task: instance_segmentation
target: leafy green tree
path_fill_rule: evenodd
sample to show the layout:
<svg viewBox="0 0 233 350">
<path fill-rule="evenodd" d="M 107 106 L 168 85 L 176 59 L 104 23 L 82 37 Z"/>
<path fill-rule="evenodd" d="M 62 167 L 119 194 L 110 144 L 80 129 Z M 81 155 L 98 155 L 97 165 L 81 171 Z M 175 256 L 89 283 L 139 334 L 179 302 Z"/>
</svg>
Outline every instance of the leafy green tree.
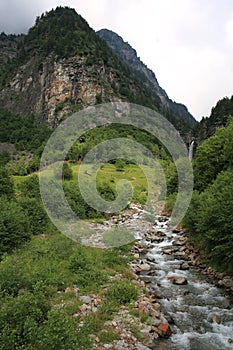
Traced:
<svg viewBox="0 0 233 350">
<path fill-rule="evenodd" d="M 191 202 L 188 209 L 186 214 L 182 221 L 182 223 L 189 231 L 192 235 L 192 237 L 196 234 L 197 228 L 197 220 L 199 211 L 200 203 L 200 194 L 197 192 L 199 191 L 193 191 Z"/>
<path fill-rule="evenodd" d="M 13 143 L 17 150 L 25 150 L 35 152 L 41 145 L 45 141 L 46 141 L 51 133 L 51 130 L 45 125 L 39 125 L 37 124 L 35 116 L 27 117 L 23 117 L 12 113 L 4 109 L 0 109 L 0 142 L 6 142 Z"/>
<path fill-rule="evenodd" d="M 13 201 L 9 202 L 6 198 L 0 196 L 0 254 L 11 251 L 24 243 L 29 240 L 31 235 L 30 232 L 30 226 L 28 216 L 24 212 L 20 205 Z"/>
<path fill-rule="evenodd" d="M 196 229 L 197 233 L 207 250 L 212 254 L 213 260 L 215 263 L 220 264 L 229 271 L 232 271 L 233 265 L 233 242 L 232 223 L 233 201 L 233 174 L 231 169 L 221 172 L 217 177 L 213 184 L 208 187 L 200 196 L 199 206 L 197 214 L 196 225 Z"/>
<path fill-rule="evenodd" d="M 73 176 L 71 167 L 70 167 L 68 163 L 64 162 L 63 166 L 62 173 L 63 180 L 71 180 Z"/>
<path fill-rule="evenodd" d="M 205 191 L 200 194 L 196 191 L 194 191 L 191 203 L 183 222 L 186 228 L 190 230 L 191 236 L 193 241 L 207 253 L 212 255 L 211 256 L 212 261 L 216 266 L 231 272 L 233 267 L 233 244 L 232 223 L 233 201 L 233 174 L 231 168 L 226 171 L 222 171 L 217 177 L 216 180 L 205 189 Z"/>
<path fill-rule="evenodd" d="M 34 174 L 28 177 L 22 182 L 18 185 L 18 189 L 23 197 L 35 198 L 40 199 L 40 193 L 39 180 L 38 176 Z"/>
<path fill-rule="evenodd" d="M 10 161 L 11 157 L 9 153 L 10 152 L 8 152 L 5 150 L 1 151 L 0 152 L 0 167 L 4 166 Z"/>
<path fill-rule="evenodd" d="M 14 198 L 14 186 L 13 181 L 5 167 L 1 167 L 0 170 L 0 195 L 2 196 L 6 196 L 7 199 L 11 199 Z"/>
<path fill-rule="evenodd" d="M 197 148 L 196 155 L 194 162 L 195 190 L 196 189 L 199 191 L 203 191 L 208 185 L 214 181 L 218 174 L 218 173 L 232 165 L 232 159 L 233 153 L 232 149 L 233 143 L 233 120 L 231 119 L 226 127 L 219 128 L 213 136 L 206 140 Z"/>
<path fill-rule="evenodd" d="M 22 197 L 18 199 L 18 202 L 23 209 L 25 213 L 28 217 L 29 218 L 30 232 L 35 235 L 36 234 L 43 233 L 44 229 L 46 228 L 49 221 L 48 218 L 47 214 L 43 206 L 42 202 L 35 198 Z"/>
<path fill-rule="evenodd" d="M 125 163 L 126 162 L 122 159 L 117 159 L 115 163 L 116 169 L 116 170 L 120 172 L 124 171 Z"/>
</svg>

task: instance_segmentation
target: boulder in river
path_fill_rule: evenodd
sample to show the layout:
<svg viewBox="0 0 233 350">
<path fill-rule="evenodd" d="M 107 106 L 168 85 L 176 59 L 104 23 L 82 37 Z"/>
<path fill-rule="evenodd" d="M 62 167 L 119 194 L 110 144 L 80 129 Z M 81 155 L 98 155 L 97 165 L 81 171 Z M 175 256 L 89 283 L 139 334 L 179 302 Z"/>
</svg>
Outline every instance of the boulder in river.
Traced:
<svg viewBox="0 0 233 350">
<path fill-rule="evenodd" d="M 186 262 L 182 262 L 184 263 L 180 264 L 180 270 L 189 270 L 189 268 L 190 268 L 188 263 Z"/>
<path fill-rule="evenodd" d="M 187 279 L 185 277 L 179 276 L 168 276 L 168 279 L 171 280 L 173 284 L 180 285 L 184 285 L 188 283 Z"/>
<path fill-rule="evenodd" d="M 161 323 L 158 329 L 159 329 L 159 332 L 160 336 L 165 337 L 169 337 L 171 334 L 171 329 L 167 320 L 163 317 L 161 317 Z"/>
<path fill-rule="evenodd" d="M 141 264 L 139 267 L 140 271 L 147 271 L 151 270 L 151 266 L 149 264 L 145 263 Z"/>
<path fill-rule="evenodd" d="M 213 318 L 213 322 L 219 324 L 220 324 L 220 320 L 218 316 L 216 315 L 214 315 Z"/>
</svg>

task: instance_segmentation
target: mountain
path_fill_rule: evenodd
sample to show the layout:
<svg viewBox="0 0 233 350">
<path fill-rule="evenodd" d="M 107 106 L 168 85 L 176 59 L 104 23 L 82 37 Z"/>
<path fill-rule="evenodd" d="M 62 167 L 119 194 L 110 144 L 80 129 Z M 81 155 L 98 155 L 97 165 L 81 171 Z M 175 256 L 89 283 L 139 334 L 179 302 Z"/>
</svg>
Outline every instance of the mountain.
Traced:
<svg viewBox="0 0 233 350">
<path fill-rule="evenodd" d="M 230 97 L 232 98 L 225 97 L 218 101 L 216 105 L 212 108 L 211 112 L 210 117 L 203 118 L 197 126 L 195 134 L 197 139 L 199 143 L 208 138 L 212 136 L 216 131 L 216 129 L 222 126 L 226 126 L 229 116 L 233 116 L 233 96 Z"/>
<path fill-rule="evenodd" d="M 173 116 L 178 119 L 188 120 L 191 124 L 195 124 L 197 122 L 192 115 L 188 111 L 187 107 L 182 104 L 172 101 L 168 96 L 164 89 L 161 88 L 159 84 L 153 71 L 148 68 L 140 59 L 137 55 L 136 49 L 134 49 L 117 34 L 110 30 L 106 29 L 102 29 L 96 33 L 103 39 L 104 39 L 115 55 L 119 57 L 122 61 L 125 64 L 136 74 L 147 88 L 155 95 L 159 97 L 160 101 L 160 108 L 166 116 L 167 113 L 169 113 Z"/>
<path fill-rule="evenodd" d="M 12 59 L 15 58 L 15 57 L 17 53 L 17 47 L 20 41 L 23 39 L 24 35 L 6 35 L 6 34 L 2 32 L 0 35 L 0 64 L 2 65 L 7 63 L 7 61 Z"/>
<path fill-rule="evenodd" d="M 44 14 L 37 18 L 35 24 L 26 35 L 18 36 L 7 36 L 2 32 L 0 39 L 0 57 L 1 61 L 0 74 L 0 107 L 23 116 L 34 115 L 34 119 L 52 126 L 56 125 L 61 120 L 72 113 L 88 106 L 110 101 L 126 101 L 146 106 L 162 113 L 184 134 L 190 131 L 195 121 L 184 106 L 172 102 L 158 85 L 154 73 L 148 70 L 141 63 L 141 69 L 132 68 L 122 57 L 113 52 L 106 43 L 88 24 L 75 10 L 67 7 L 57 7 L 56 9 Z M 172 110 L 169 106 L 173 106 Z"/>
</svg>

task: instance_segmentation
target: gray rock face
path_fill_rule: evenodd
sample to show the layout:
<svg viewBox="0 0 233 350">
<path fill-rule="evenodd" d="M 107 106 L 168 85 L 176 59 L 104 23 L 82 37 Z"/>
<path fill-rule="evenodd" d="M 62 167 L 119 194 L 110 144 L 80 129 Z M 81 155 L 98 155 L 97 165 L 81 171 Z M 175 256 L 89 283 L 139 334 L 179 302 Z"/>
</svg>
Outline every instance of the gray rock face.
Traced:
<svg viewBox="0 0 233 350">
<path fill-rule="evenodd" d="M 17 74 L 10 80 L 10 85 L 1 91 L 1 98 L 0 100 L 2 107 L 7 108 L 13 112 L 23 115 L 29 115 L 33 113 L 41 116 L 45 116 L 49 124 L 53 125 L 62 118 L 70 113 L 91 105 L 95 105 L 96 101 L 96 96 L 101 95 L 102 101 L 121 101 L 114 93 L 110 84 L 105 88 L 98 83 L 98 79 L 91 76 L 92 72 L 97 71 L 102 80 L 107 82 L 114 78 L 114 74 L 110 69 L 106 70 L 101 65 L 97 66 L 94 65 L 87 70 L 86 61 L 88 57 L 83 55 L 65 59 L 63 58 L 56 60 L 52 57 L 47 57 L 39 67 L 34 64 L 34 59 L 30 59 L 27 63 L 20 67 Z"/>
</svg>

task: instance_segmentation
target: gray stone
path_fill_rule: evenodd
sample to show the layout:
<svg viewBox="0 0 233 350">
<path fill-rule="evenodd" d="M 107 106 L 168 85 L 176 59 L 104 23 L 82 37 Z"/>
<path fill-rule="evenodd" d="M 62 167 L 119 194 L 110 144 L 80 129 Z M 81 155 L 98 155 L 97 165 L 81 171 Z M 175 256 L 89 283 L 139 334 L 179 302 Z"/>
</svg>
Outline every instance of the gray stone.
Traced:
<svg viewBox="0 0 233 350">
<path fill-rule="evenodd" d="M 180 270 L 189 270 L 189 264 L 186 262 L 182 263 L 180 266 Z"/>
<path fill-rule="evenodd" d="M 174 279 L 172 281 L 173 284 L 180 285 L 184 285 L 188 283 L 187 279 L 183 277 L 174 277 Z"/>
<path fill-rule="evenodd" d="M 80 296 L 79 298 L 82 302 L 86 304 L 90 304 L 92 302 L 93 298 L 89 296 Z"/>
<path fill-rule="evenodd" d="M 140 271 L 147 271 L 151 270 L 151 266 L 149 264 L 145 263 L 143 265 L 142 263 L 139 267 Z"/>
</svg>

